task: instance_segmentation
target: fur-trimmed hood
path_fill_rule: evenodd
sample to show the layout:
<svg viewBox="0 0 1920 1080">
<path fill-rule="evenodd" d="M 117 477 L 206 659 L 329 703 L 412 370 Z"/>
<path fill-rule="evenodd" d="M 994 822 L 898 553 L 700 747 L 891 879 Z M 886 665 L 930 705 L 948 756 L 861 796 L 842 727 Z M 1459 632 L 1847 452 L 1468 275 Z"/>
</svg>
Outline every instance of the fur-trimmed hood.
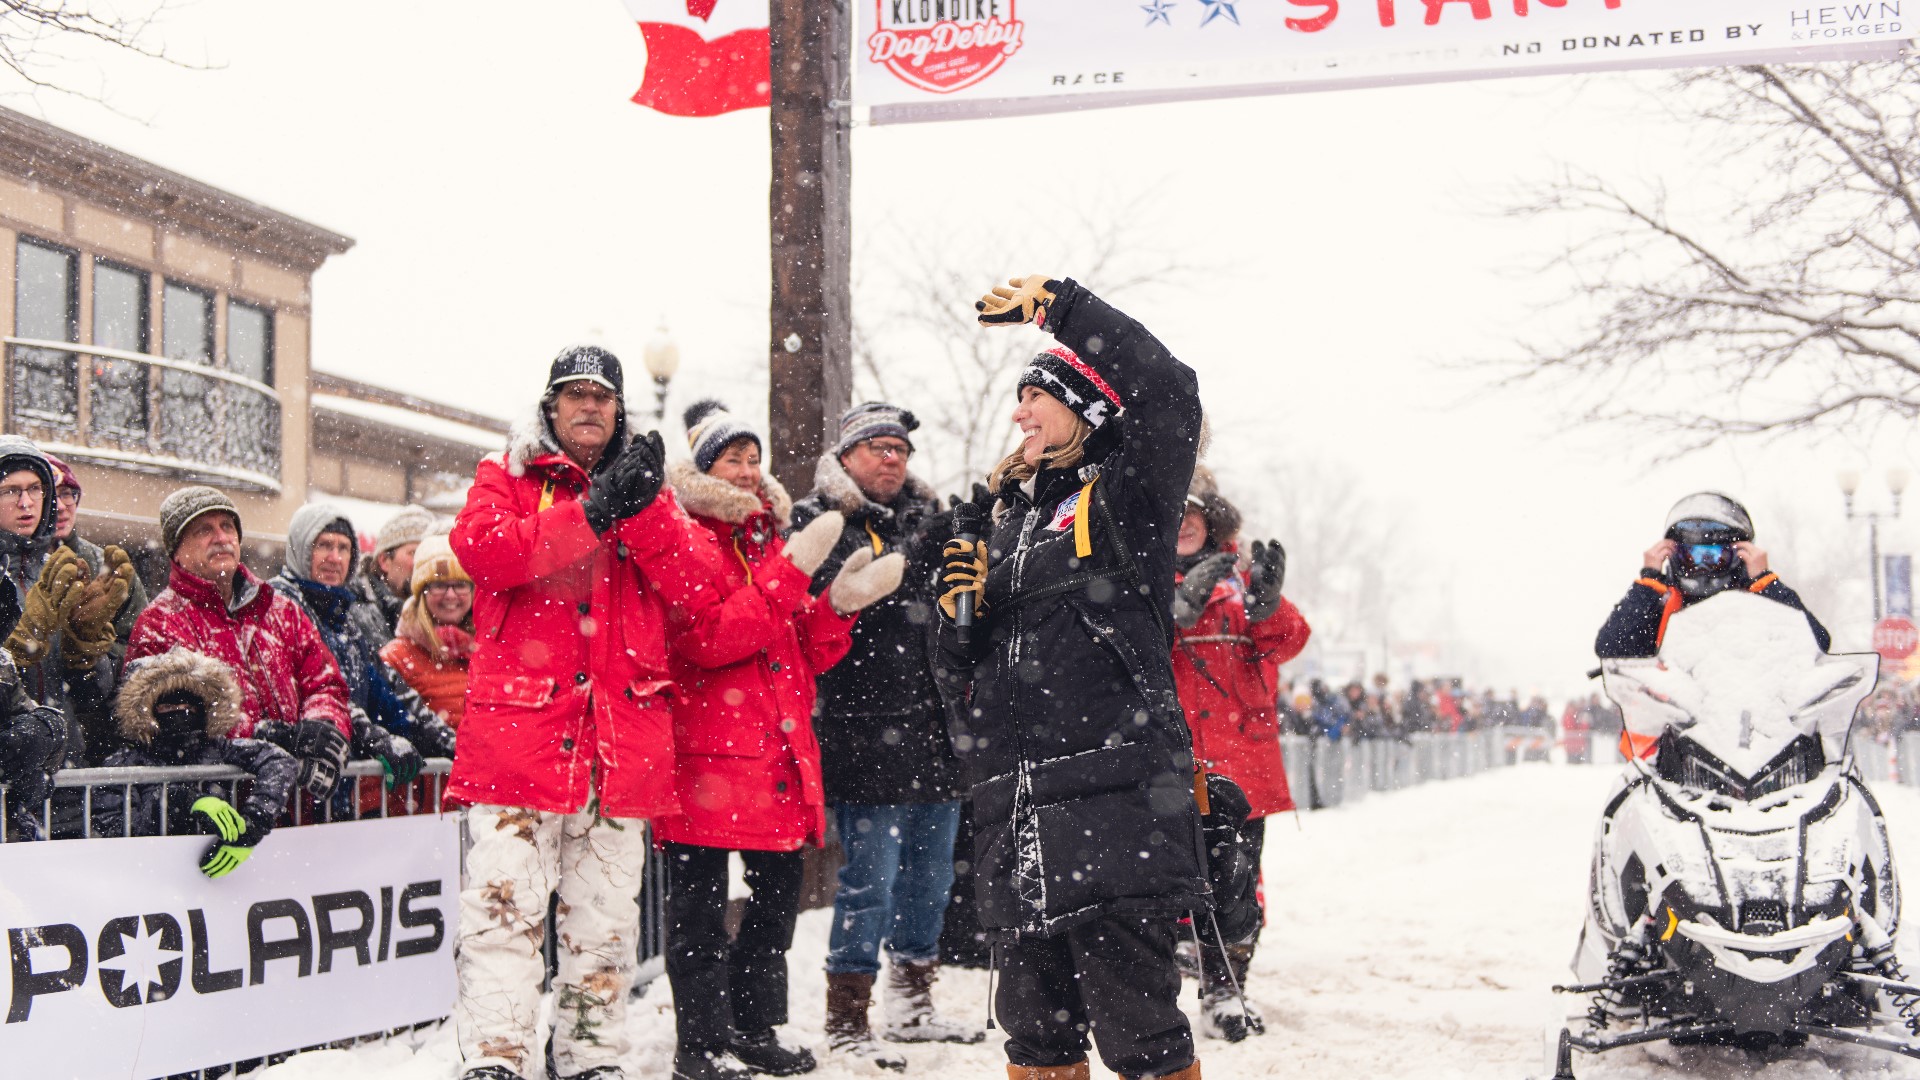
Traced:
<svg viewBox="0 0 1920 1080">
<path fill-rule="evenodd" d="M 120 735 L 136 745 L 150 745 L 159 725 L 153 710 L 158 699 L 171 691 L 186 690 L 207 703 L 206 735 L 215 739 L 225 738 L 238 724 L 242 715 L 242 695 L 237 680 L 228 666 L 220 661 L 178 646 L 168 651 L 129 664 L 115 702 L 114 713 Z"/>
<path fill-rule="evenodd" d="M 894 515 L 891 508 L 874 502 L 865 495 L 835 455 L 825 454 L 818 461 L 814 481 L 814 493 L 827 509 L 838 510 L 850 520 L 868 517 L 888 520 Z M 927 504 L 939 504 L 938 494 L 924 481 L 908 471 L 901 496 Z"/>
<path fill-rule="evenodd" d="M 792 499 L 777 479 L 770 474 L 763 474 L 760 496 L 751 493 L 699 470 L 691 460 L 681 459 L 668 463 L 667 480 L 684 508 L 691 514 L 736 525 L 769 508 L 776 529 L 785 530 L 791 521 Z"/>
</svg>

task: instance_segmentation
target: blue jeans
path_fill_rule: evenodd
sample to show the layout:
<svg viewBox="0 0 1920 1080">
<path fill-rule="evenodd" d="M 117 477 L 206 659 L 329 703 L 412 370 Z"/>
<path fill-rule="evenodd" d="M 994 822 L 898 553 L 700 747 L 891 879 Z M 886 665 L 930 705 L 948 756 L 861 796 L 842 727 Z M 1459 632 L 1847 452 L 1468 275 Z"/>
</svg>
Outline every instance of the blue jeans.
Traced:
<svg viewBox="0 0 1920 1080">
<path fill-rule="evenodd" d="M 838 805 L 831 807 L 847 860 L 839 872 L 826 967 L 829 974 L 878 974 L 882 940 L 891 956 L 905 960 L 933 960 L 939 957 L 939 939 L 955 873 L 953 848 L 959 820 L 959 802 L 877 805 Z"/>
</svg>

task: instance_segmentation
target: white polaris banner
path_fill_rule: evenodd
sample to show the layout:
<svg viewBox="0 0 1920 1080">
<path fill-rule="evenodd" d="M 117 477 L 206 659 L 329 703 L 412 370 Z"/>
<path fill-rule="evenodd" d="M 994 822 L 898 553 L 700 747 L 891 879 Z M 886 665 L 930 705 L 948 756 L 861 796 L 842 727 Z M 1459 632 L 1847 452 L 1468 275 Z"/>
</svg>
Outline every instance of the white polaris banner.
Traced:
<svg viewBox="0 0 1920 1080">
<path fill-rule="evenodd" d="M 1821 3 L 1809 0 L 855 0 L 856 105 L 869 106 L 873 123 L 953 119 L 1361 86 L 1636 67 L 1688 66 L 1895 55 L 1912 34 L 1920 0 Z"/>
<path fill-rule="evenodd" d="M 74 840 L 0 845 L 0 917 L 10 958 L 0 977 L 0 999 L 8 1008 L 0 1033 L 0 1076 L 145 1079 L 384 1030 L 447 1015 L 456 997 L 452 959 L 459 871 L 458 817 L 446 814 L 276 829 L 243 867 L 211 882 L 197 870 L 208 837 Z"/>
</svg>

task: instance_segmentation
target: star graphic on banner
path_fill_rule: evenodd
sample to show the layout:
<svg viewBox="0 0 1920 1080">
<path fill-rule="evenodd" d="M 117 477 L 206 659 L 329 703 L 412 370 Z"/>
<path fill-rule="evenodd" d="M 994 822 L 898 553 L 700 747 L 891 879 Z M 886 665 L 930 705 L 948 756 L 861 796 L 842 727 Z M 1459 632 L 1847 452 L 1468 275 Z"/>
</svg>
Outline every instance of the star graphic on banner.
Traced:
<svg viewBox="0 0 1920 1080">
<path fill-rule="evenodd" d="M 1140 10 L 1147 12 L 1150 16 L 1149 21 L 1146 25 L 1150 27 L 1158 23 L 1171 26 L 1169 13 L 1174 5 L 1166 0 L 1154 0 L 1151 4 L 1141 6 Z"/>
<path fill-rule="evenodd" d="M 1200 25 L 1204 27 L 1223 14 L 1236 25 L 1240 25 L 1235 8 L 1240 0 L 1200 0 L 1207 12 Z"/>
</svg>

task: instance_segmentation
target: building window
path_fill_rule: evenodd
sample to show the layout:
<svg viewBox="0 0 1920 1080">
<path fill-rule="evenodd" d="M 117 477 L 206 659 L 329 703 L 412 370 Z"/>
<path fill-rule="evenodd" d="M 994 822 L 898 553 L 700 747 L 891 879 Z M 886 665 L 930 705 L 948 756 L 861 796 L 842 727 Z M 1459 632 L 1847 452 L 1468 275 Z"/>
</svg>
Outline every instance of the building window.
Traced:
<svg viewBox="0 0 1920 1080">
<path fill-rule="evenodd" d="M 22 338 L 62 342 L 78 342 L 78 299 L 77 260 L 74 252 L 23 236 L 16 246 L 15 336 Z M 11 351 L 9 390 L 11 413 L 16 423 L 70 428 L 74 422 L 78 401 L 78 372 L 76 355 L 68 351 L 17 345 Z"/>
<path fill-rule="evenodd" d="M 223 446 L 219 421 L 221 395 L 213 378 L 189 372 L 162 369 L 159 376 L 161 414 L 154 440 L 162 452 L 186 460 L 214 460 Z M 164 292 L 162 349 L 166 359 L 211 367 L 214 353 L 213 295 L 205 291 L 168 281 Z"/>
<path fill-rule="evenodd" d="M 213 356 L 213 298 L 210 293 L 170 281 L 165 288 L 163 324 L 163 347 L 166 358 L 211 366 Z"/>
<path fill-rule="evenodd" d="M 227 340 L 227 365 L 234 373 L 267 385 L 274 385 L 272 314 L 270 310 L 230 299 L 228 309 Z"/>
<path fill-rule="evenodd" d="M 230 463 L 278 477 L 281 435 L 281 415 L 279 403 L 271 396 L 247 386 L 227 382 L 222 388 L 226 404 L 226 453 Z M 233 373 L 269 386 L 274 383 L 273 311 L 229 298 L 227 313 L 227 366 Z"/>
<path fill-rule="evenodd" d="M 118 443 L 144 443 L 148 434 L 150 401 L 147 364 L 95 356 L 90 359 L 89 426 L 92 436 Z M 144 354 L 149 350 L 150 322 L 148 314 L 149 279 L 146 273 L 96 258 L 93 269 L 92 344 L 97 347 Z"/>
</svg>

